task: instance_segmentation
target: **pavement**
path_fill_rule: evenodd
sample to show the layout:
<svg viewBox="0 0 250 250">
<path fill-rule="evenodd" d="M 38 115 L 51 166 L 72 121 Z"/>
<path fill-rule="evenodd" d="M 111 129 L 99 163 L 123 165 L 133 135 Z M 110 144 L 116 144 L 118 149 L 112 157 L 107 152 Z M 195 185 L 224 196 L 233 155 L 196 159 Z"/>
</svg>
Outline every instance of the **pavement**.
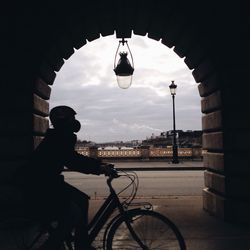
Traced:
<svg viewBox="0 0 250 250">
<path fill-rule="evenodd" d="M 165 215 L 176 224 L 183 236 L 186 242 L 187 250 L 250 250 L 250 224 L 235 224 L 227 222 L 215 217 L 204 211 L 202 197 L 201 195 L 191 196 L 181 196 L 167 196 L 159 198 L 159 197 L 152 199 L 138 199 L 138 201 L 147 201 L 153 204 L 155 210 Z M 142 162 L 134 163 L 132 170 L 167 170 L 204 170 L 203 163 L 200 161 L 188 161 L 177 164 L 163 162 L 145 163 Z M 90 201 L 89 218 L 91 219 L 96 210 L 101 204 L 103 202 L 103 198 L 97 198 Z M 131 164 L 124 162 L 118 162 L 114 165 L 120 169 L 129 169 Z"/>
<path fill-rule="evenodd" d="M 209 214 L 202 209 L 202 196 L 174 196 L 172 197 L 157 199 L 146 199 L 153 204 L 155 210 L 165 215 L 176 224 L 183 236 L 186 242 L 187 250 L 250 250 L 250 225 L 240 225 L 228 223 L 209 215 Z M 96 199 L 90 201 L 90 211 L 89 216 L 90 220 L 98 207 L 99 207 L 103 200 Z M 136 201 L 145 201 L 143 198 Z"/>
<path fill-rule="evenodd" d="M 130 161 L 124 162 L 118 162 L 120 161 L 114 162 L 110 162 L 114 164 L 117 169 L 124 170 L 132 170 L 153 171 L 161 171 L 165 170 L 169 171 L 184 170 L 205 170 L 204 165 L 203 167 L 203 162 L 199 160 L 193 160 L 186 161 L 180 160 L 178 164 L 174 164 L 170 161 L 157 161 L 151 162 L 153 161 L 148 161 L 128 162 Z"/>
</svg>

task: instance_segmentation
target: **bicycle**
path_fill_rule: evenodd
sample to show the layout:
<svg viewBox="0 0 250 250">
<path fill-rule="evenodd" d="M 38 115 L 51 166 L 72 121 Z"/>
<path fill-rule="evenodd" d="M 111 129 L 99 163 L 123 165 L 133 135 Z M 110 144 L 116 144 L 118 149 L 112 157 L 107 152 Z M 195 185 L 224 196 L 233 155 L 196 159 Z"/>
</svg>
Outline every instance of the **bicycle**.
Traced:
<svg viewBox="0 0 250 250">
<path fill-rule="evenodd" d="M 173 222 L 165 216 L 153 210 L 153 205 L 147 202 L 133 202 L 136 196 L 139 183 L 139 179 L 136 173 L 134 172 L 117 171 L 115 174 L 108 176 L 106 183 L 108 185 L 110 193 L 91 221 L 88 226 L 89 236 L 90 241 L 92 244 L 102 229 L 104 229 L 102 244 L 103 250 L 126 249 L 141 249 L 145 250 L 154 249 L 173 249 L 186 250 L 185 240 L 179 230 Z M 112 185 L 113 180 L 122 177 L 129 178 L 130 183 L 117 194 Z M 36 249 L 35 246 L 44 233 L 54 229 L 50 225 L 47 227 L 43 227 L 43 229 L 26 249 L 31 250 Z M 64 238 L 64 244 L 63 249 L 70 250 L 74 250 L 73 238 L 73 234 L 65 240 Z M 120 194 L 129 188 L 130 186 L 132 190 L 129 196 L 122 202 L 119 198 Z M 112 216 L 116 210 L 116 214 L 112 217 Z M 131 208 L 132 206 L 136 206 L 136 208 Z"/>
</svg>

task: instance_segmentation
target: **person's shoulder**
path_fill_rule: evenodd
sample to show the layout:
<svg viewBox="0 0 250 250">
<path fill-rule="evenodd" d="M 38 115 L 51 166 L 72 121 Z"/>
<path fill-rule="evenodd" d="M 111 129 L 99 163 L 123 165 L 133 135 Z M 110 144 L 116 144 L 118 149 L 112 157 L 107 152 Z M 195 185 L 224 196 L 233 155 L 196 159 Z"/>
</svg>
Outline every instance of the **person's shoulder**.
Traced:
<svg viewBox="0 0 250 250">
<path fill-rule="evenodd" d="M 71 140 L 75 141 L 77 138 L 77 136 L 73 133 L 65 133 L 65 131 L 58 130 L 56 129 L 51 129 L 51 128 L 47 130 L 46 135 L 47 138 L 53 138 L 57 139 L 61 141 L 71 141 Z"/>
<path fill-rule="evenodd" d="M 58 132 L 54 129 L 51 128 L 47 129 L 45 136 L 46 137 L 54 137 L 58 136 Z"/>
</svg>

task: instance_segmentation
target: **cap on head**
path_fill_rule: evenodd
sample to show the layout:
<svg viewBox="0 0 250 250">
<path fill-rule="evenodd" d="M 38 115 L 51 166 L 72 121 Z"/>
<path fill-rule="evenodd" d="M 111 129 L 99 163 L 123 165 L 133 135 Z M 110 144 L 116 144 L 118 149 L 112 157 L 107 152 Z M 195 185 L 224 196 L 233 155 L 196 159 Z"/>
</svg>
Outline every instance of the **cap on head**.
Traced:
<svg viewBox="0 0 250 250">
<path fill-rule="evenodd" d="M 74 118 L 76 114 L 76 112 L 71 107 L 65 106 L 56 106 L 50 111 L 50 115 L 49 116 L 50 120 L 53 125 L 54 126 L 58 124 L 58 123 L 62 123 L 69 120 Z"/>
</svg>

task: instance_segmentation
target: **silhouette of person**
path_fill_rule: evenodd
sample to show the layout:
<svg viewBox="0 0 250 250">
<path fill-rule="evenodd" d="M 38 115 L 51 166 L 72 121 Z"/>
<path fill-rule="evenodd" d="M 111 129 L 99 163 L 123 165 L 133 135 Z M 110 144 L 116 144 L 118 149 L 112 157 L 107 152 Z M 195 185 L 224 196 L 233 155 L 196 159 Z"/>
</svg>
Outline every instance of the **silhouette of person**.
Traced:
<svg viewBox="0 0 250 250">
<path fill-rule="evenodd" d="M 51 109 L 49 117 L 53 127 L 48 129 L 44 138 L 32 155 L 28 163 L 20 169 L 16 175 L 16 183 L 24 190 L 26 206 L 26 212 L 33 217 L 48 221 L 55 219 L 58 221 L 58 225 L 52 236 L 47 242 L 46 249 L 60 249 L 61 239 L 66 236 L 69 231 L 73 228 L 75 229 L 75 250 L 81 250 L 92 249 L 88 241 L 88 234 L 87 230 L 88 220 L 88 203 L 89 197 L 84 193 L 64 181 L 64 176 L 61 174 L 65 166 L 69 169 L 86 174 L 92 174 L 96 175 L 105 174 L 110 174 L 113 169 L 107 164 L 102 163 L 101 160 L 84 156 L 75 151 L 75 146 L 77 138 L 75 133 L 79 131 L 81 126 L 80 122 L 75 117 L 76 113 L 71 107 L 65 106 L 58 106 Z"/>
</svg>

